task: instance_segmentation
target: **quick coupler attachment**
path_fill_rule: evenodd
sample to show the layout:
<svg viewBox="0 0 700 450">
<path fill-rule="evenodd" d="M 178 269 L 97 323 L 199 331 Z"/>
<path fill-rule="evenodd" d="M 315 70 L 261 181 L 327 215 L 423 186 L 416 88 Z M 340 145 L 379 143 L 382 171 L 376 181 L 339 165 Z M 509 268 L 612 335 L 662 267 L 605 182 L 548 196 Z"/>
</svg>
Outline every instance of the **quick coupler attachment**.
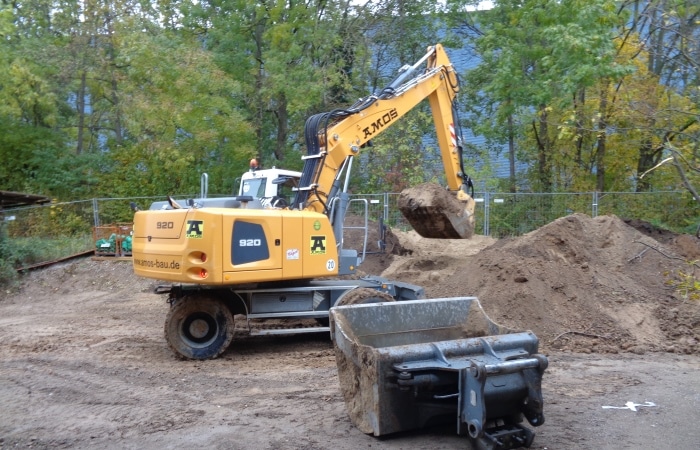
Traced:
<svg viewBox="0 0 700 450">
<path fill-rule="evenodd" d="M 460 369 L 459 413 L 458 434 L 467 434 L 472 438 L 479 449 L 488 450 L 495 450 L 530 447 L 534 438 L 534 432 L 520 425 L 524 416 L 532 426 L 537 427 L 544 423 L 541 383 L 542 375 L 548 364 L 547 358 L 539 354 L 532 354 L 529 358 L 525 358 L 494 363 L 485 363 L 473 360 L 470 367 Z"/>
</svg>

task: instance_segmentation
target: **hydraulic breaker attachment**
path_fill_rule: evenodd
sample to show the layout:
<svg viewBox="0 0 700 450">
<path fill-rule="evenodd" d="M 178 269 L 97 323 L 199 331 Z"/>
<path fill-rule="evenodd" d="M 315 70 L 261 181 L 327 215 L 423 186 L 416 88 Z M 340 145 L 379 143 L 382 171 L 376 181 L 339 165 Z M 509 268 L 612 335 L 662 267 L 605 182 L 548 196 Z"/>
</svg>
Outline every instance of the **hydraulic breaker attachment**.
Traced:
<svg viewBox="0 0 700 450">
<path fill-rule="evenodd" d="M 478 449 L 491 450 L 529 447 L 535 438 L 532 430 L 522 424 L 524 418 L 534 427 L 544 424 L 541 378 L 548 364 L 547 358 L 537 353 L 539 340 L 530 332 L 515 332 L 498 325 L 487 317 L 476 297 L 417 300 L 336 307 L 331 309 L 331 333 L 334 341 L 340 386 L 350 419 L 362 431 L 376 436 L 441 424 L 455 424 L 457 434 L 469 437 Z"/>
<path fill-rule="evenodd" d="M 398 205 L 401 212 L 418 234 L 426 238 L 457 239 L 466 239 L 471 238 L 474 232 L 474 214 L 475 202 L 468 194 L 460 190 L 455 194 L 434 183 L 425 183 L 414 187 L 405 189 L 399 194 Z"/>
</svg>

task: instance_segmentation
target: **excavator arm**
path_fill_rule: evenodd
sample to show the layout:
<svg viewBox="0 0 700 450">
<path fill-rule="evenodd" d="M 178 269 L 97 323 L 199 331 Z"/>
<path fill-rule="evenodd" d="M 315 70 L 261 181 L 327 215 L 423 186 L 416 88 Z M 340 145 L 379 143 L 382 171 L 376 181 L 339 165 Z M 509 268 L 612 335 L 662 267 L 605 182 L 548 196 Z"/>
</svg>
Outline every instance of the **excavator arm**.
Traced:
<svg viewBox="0 0 700 450">
<path fill-rule="evenodd" d="M 458 76 L 441 44 L 429 48 L 427 54 L 412 66 L 404 67 L 402 73 L 388 86 L 379 92 L 359 100 L 349 108 L 336 110 L 311 116 L 306 122 L 305 133 L 307 152 L 298 190 L 292 207 L 330 214 L 332 204 L 347 187 L 343 186 L 342 175 L 349 172 L 353 159 L 369 141 L 390 127 L 425 99 L 429 101 L 446 176 L 448 189 L 455 192 L 461 191 L 459 199 L 437 190 L 431 191 L 441 198 L 429 200 L 430 205 L 425 205 L 425 199 L 408 198 L 401 210 L 419 233 L 427 237 L 470 237 L 473 231 L 473 201 L 467 193 L 473 187 L 463 168 L 461 140 L 454 102 L 459 89 Z M 433 224 L 425 226 L 426 217 Z"/>
</svg>

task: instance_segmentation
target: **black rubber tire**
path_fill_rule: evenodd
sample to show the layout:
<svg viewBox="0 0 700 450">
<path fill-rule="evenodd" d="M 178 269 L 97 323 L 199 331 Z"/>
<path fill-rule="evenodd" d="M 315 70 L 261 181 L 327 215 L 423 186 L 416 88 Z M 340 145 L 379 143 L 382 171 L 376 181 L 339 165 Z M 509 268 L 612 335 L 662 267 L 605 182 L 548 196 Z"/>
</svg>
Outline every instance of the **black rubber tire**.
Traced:
<svg viewBox="0 0 700 450">
<path fill-rule="evenodd" d="M 390 302 L 394 302 L 395 300 L 390 294 L 370 288 L 357 288 L 349 291 L 342 295 L 337 301 L 335 306 L 340 306 L 375 303 Z"/>
<path fill-rule="evenodd" d="M 202 360 L 215 358 L 225 351 L 233 339 L 234 331 L 234 319 L 232 313 L 223 302 L 215 298 L 190 296 L 182 298 L 175 302 L 167 315 L 164 329 L 166 341 L 172 350 L 179 356 L 186 359 Z"/>
</svg>

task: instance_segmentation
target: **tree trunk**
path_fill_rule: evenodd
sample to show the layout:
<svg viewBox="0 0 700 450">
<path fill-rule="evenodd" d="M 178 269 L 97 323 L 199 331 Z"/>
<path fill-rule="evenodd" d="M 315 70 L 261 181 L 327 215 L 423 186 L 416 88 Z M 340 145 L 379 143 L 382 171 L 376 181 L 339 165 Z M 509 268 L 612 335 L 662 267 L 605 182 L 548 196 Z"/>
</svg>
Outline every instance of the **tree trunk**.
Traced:
<svg viewBox="0 0 700 450">
<path fill-rule="evenodd" d="M 252 97 L 255 103 L 251 108 L 256 116 L 253 124 L 255 128 L 256 138 L 257 156 L 261 168 L 264 163 L 264 136 L 263 132 L 264 114 L 263 97 L 262 93 L 264 82 L 263 41 L 264 24 L 257 23 L 254 28 L 255 58 L 258 64 L 258 69 L 255 76 L 255 91 Z"/>
<path fill-rule="evenodd" d="M 274 154 L 277 161 L 280 161 L 284 159 L 284 152 L 286 145 L 288 130 L 288 117 L 286 96 L 283 93 L 279 95 L 278 102 L 278 106 L 276 111 L 277 123 L 277 136 Z"/>
<path fill-rule="evenodd" d="M 550 142 L 548 132 L 548 113 L 546 105 L 541 104 L 539 108 L 539 123 L 535 130 L 536 132 L 538 152 L 538 176 L 542 191 L 545 192 L 550 192 L 552 187 L 551 176 L 549 169 L 549 162 Z"/>
<path fill-rule="evenodd" d="M 112 88 L 112 102 L 114 110 L 114 123 L 113 127 L 115 135 L 115 141 L 117 145 L 121 146 L 123 142 L 123 133 L 121 119 L 121 106 L 119 102 L 119 98 L 117 93 L 118 86 L 117 81 L 115 76 L 113 75 L 111 82 Z"/>
<path fill-rule="evenodd" d="M 581 88 L 578 92 L 574 94 L 574 108 L 576 132 L 576 152 L 575 161 L 578 167 L 583 167 L 583 159 L 582 152 L 584 137 L 586 133 L 584 125 L 584 110 L 583 110 L 585 102 L 585 88 Z"/>
</svg>

